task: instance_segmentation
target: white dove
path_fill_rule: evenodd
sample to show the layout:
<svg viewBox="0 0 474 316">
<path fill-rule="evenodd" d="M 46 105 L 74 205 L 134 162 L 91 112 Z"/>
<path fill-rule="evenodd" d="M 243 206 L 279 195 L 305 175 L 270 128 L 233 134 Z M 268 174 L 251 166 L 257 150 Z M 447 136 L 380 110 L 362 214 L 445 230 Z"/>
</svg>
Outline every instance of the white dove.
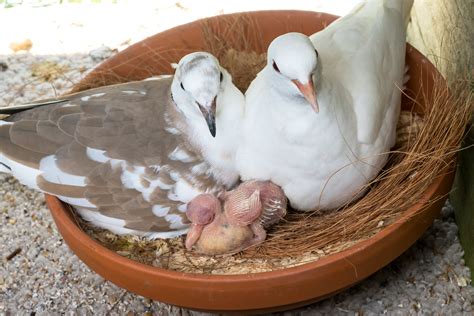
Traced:
<svg viewBox="0 0 474 316">
<path fill-rule="evenodd" d="M 346 16 L 339 19 L 322 31 L 311 36 L 311 40 L 303 34 L 289 33 L 276 38 L 269 46 L 266 66 L 252 83 L 246 93 L 246 106 L 242 129 L 243 139 L 237 152 L 237 166 L 243 179 L 270 180 L 282 188 L 293 207 L 300 210 L 325 209 L 334 209 L 356 198 L 362 194 L 370 181 L 377 175 L 387 160 L 387 154 L 395 140 L 396 124 L 400 110 L 401 90 L 405 66 L 406 24 L 412 4 L 412 0 L 363 1 Z"/>
<path fill-rule="evenodd" d="M 201 193 L 216 193 L 232 187 L 239 179 L 234 160 L 245 99 L 232 83 L 230 75 L 219 64 L 216 58 L 207 53 L 199 52 L 184 56 L 179 63 L 174 77 L 163 78 L 103 87 L 66 96 L 62 99 L 3 109 L 0 113 L 12 114 L 5 120 L 0 121 L 0 170 L 13 174 L 22 183 L 30 187 L 53 195 L 75 207 L 86 220 L 119 234 L 131 233 L 152 238 L 167 238 L 186 233 L 190 224 L 186 217 L 186 203 Z"/>
</svg>

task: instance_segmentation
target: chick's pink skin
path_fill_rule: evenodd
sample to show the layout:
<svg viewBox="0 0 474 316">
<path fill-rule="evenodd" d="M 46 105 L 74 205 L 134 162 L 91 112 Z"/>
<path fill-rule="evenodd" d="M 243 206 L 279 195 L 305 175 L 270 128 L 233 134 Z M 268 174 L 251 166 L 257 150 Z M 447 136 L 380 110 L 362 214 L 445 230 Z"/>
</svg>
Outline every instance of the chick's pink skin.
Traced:
<svg viewBox="0 0 474 316">
<path fill-rule="evenodd" d="M 243 245 L 246 245 L 249 240 L 253 238 L 253 231 L 247 226 L 230 225 L 228 219 L 224 212 L 223 212 L 216 216 L 213 222 L 205 226 L 198 241 L 195 243 L 194 248 L 196 252 L 207 255 L 216 255 L 231 254 L 241 251 Z"/>
<path fill-rule="evenodd" d="M 197 252 L 209 255 L 228 254 L 239 252 L 264 241 L 266 237 L 265 228 L 279 221 L 286 213 L 286 198 L 283 192 L 279 187 L 268 181 L 249 181 L 242 184 L 235 190 L 221 194 L 220 198 L 224 206 L 223 212 L 218 199 L 210 195 L 200 195 L 188 204 L 188 217 L 193 224 L 186 240 L 186 247 L 190 250 L 193 246 Z M 210 212 L 214 215 L 213 220 L 206 224 L 210 217 Z"/>
<path fill-rule="evenodd" d="M 287 200 L 285 195 L 281 188 L 269 181 L 263 181 L 251 180 L 243 183 L 236 189 L 225 194 L 225 211 L 229 214 L 231 219 L 233 219 L 243 212 L 245 212 L 245 208 L 249 209 L 256 208 L 260 208 L 259 217 L 252 219 L 250 215 L 236 220 L 240 223 L 250 224 L 252 222 L 258 219 L 261 224 L 265 227 L 269 227 L 277 222 L 286 215 Z M 258 191 L 259 195 L 259 204 L 255 205 L 254 194 Z"/>
<path fill-rule="evenodd" d="M 201 194 L 188 203 L 186 214 L 188 218 L 192 223 L 189 231 L 186 238 L 185 245 L 188 250 L 192 248 L 192 247 L 200 237 L 204 226 L 212 222 L 216 214 L 221 214 L 221 203 L 217 198 L 210 194 Z"/>
</svg>

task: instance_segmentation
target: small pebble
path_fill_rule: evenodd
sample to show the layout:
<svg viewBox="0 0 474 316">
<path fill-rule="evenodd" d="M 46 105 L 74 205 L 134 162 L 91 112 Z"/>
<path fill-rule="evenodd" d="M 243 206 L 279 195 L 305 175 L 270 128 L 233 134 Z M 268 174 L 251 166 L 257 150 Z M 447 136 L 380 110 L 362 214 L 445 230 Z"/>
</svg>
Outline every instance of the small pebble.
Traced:
<svg viewBox="0 0 474 316">
<path fill-rule="evenodd" d="M 3 72 L 7 70 L 8 68 L 8 66 L 6 62 L 0 61 L 0 72 Z"/>
<path fill-rule="evenodd" d="M 14 52 L 27 51 L 31 50 L 31 49 L 33 45 L 32 41 L 30 39 L 26 39 L 21 41 L 16 42 L 12 42 L 9 47 Z"/>
<path fill-rule="evenodd" d="M 117 52 L 117 49 L 112 49 L 108 47 L 104 46 L 102 46 L 98 48 L 91 51 L 89 54 L 91 57 L 93 61 L 98 62 L 102 61 L 108 58 Z"/>
</svg>

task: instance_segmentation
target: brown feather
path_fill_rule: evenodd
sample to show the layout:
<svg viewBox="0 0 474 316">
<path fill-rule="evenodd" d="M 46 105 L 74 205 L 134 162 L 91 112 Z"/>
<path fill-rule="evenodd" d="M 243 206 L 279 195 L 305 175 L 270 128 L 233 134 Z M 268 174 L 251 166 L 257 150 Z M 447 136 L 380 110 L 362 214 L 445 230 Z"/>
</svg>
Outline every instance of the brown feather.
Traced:
<svg viewBox="0 0 474 316">
<path fill-rule="evenodd" d="M 55 107 L 57 108 L 49 110 L 48 120 L 56 124 L 58 124 L 59 120 L 65 117 L 70 115 L 79 114 L 82 112 L 79 106 L 75 105 L 75 106 L 70 104 L 72 103 L 70 103 L 64 104 L 68 106 L 64 107 Z M 42 118 L 37 118 L 40 119 Z"/>
<path fill-rule="evenodd" d="M 73 139 L 71 136 L 65 133 L 61 130 L 59 128 L 57 125 L 50 121 L 38 121 L 37 126 L 37 133 L 40 135 L 44 138 L 54 143 L 59 146 L 63 144 L 66 144 L 72 141 Z"/>
<path fill-rule="evenodd" d="M 10 159 L 27 166 L 33 168 L 38 169 L 40 160 L 45 156 L 40 153 L 30 150 L 26 149 L 15 144 L 11 142 L 10 135 L 10 125 L 2 125 L 0 128 L 0 147 L 1 153 Z"/>
<path fill-rule="evenodd" d="M 168 200 L 169 190 L 155 188 L 146 201 L 139 190 L 125 188 L 121 178 L 123 167 L 146 167 L 142 179 L 144 187 L 151 186 L 150 182 L 159 179 L 163 184 L 173 186 L 175 182 L 170 174 L 172 172 L 197 188 L 214 192 L 221 190 L 223 186 L 215 182 L 209 173 L 199 174 L 190 173 L 192 166 L 203 162 L 201 152 L 190 145 L 186 135 L 186 122 L 171 99 L 170 88 L 172 79 L 165 80 L 137 82 L 105 87 L 66 96 L 67 102 L 46 105 L 12 115 L 7 119 L 14 124 L 0 126 L 0 151 L 9 158 L 31 167 L 38 168 L 40 160 L 45 156 L 54 154 L 57 166 L 61 171 L 73 175 L 86 177 L 86 187 L 62 185 L 45 180 L 42 176 L 37 179 L 41 188 L 49 193 L 66 197 L 83 198 L 97 206 L 97 211 L 104 215 L 125 220 L 127 228 L 143 231 L 157 232 L 172 231 L 168 221 L 153 214 L 153 205 L 159 205 L 170 208 L 168 213 L 180 216 L 184 223 L 188 223 L 186 217 L 177 208 L 184 202 Z M 116 162 L 94 162 L 87 154 L 87 147 L 105 151 L 105 155 Z M 171 160 L 168 155 L 179 146 L 190 156 L 189 161 Z M 166 130 L 171 127 L 176 128 L 181 132 L 172 134 Z M 136 91 L 133 93 L 123 91 Z"/>
<path fill-rule="evenodd" d="M 73 114 L 68 114 L 59 118 L 58 119 L 56 124 L 61 131 L 67 134 L 67 135 L 74 136 L 75 132 L 77 128 L 77 124 L 78 124 L 81 118 L 81 113 L 75 113 Z"/>
<path fill-rule="evenodd" d="M 42 191 L 50 193 L 57 195 L 73 198 L 83 198 L 85 195 L 86 188 L 77 186 L 68 185 L 53 183 L 48 181 L 41 175 L 39 175 L 36 180 L 38 186 Z"/>
<path fill-rule="evenodd" d="M 57 143 L 45 138 L 38 132 L 37 127 L 38 121 L 28 120 L 24 120 L 15 123 L 11 126 L 10 133 L 10 138 L 11 142 L 26 149 L 40 153 L 43 153 L 45 156 L 53 154 L 59 147 Z"/>
<path fill-rule="evenodd" d="M 75 141 L 72 141 L 66 145 L 62 146 L 55 154 L 56 158 L 56 163 L 61 170 L 68 173 L 73 175 L 84 176 L 89 175 L 96 168 L 101 164 L 92 160 L 88 157 L 86 152 L 86 148 Z"/>
</svg>

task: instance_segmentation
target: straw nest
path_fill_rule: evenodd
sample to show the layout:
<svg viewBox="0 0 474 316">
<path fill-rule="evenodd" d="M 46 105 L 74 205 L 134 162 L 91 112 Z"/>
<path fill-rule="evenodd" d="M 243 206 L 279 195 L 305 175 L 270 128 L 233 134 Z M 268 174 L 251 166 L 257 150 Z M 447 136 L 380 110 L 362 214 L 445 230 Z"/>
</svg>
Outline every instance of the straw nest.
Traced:
<svg viewBox="0 0 474 316">
<path fill-rule="evenodd" d="M 421 199 L 423 194 L 436 178 L 453 170 L 455 158 L 473 110 L 472 95 L 468 82 L 460 81 L 448 90 L 443 80 L 438 80 L 428 94 L 421 88 L 404 96 L 404 106 L 397 131 L 397 145 L 390 154 L 388 163 L 377 177 L 368 185 L 369 189 L 364 197 L 333 211 L 296 212 L 290 210 L 286 218 L 269 231 L 267 240 L 262 244 L 237 255 L 220 257 L 204 257 L 186 251 L 183 245 L 183 237 L 169 240 L 147 241 L 133 236 L 117 236 L 106 231 L 91 227 L 78 218 L 78 222 L 85 231 L 107 247 L 122 255 L 147 264 L 185 272 L 230 274 L 266 271 L 302 264 L 343 250 L 372 236 L 395 221 L 409 207 L 416 203 L 423 203 L 423 208 L 434 202 Z M 266 62 L 264 54 L 258 54 L 250 49 L 249 42 L 258 43 L 259 39 L 253 21 L 244 17 L 227 22 L 229 27 L 216 29 L 212 25 L 204 23 L 202 28 L 205 40 L 204 49 L 214 54 L 231 74 L 236 85 L 244 91 Z M 428 100 L 422 105 L 415 100 Z"/>
</svg>

